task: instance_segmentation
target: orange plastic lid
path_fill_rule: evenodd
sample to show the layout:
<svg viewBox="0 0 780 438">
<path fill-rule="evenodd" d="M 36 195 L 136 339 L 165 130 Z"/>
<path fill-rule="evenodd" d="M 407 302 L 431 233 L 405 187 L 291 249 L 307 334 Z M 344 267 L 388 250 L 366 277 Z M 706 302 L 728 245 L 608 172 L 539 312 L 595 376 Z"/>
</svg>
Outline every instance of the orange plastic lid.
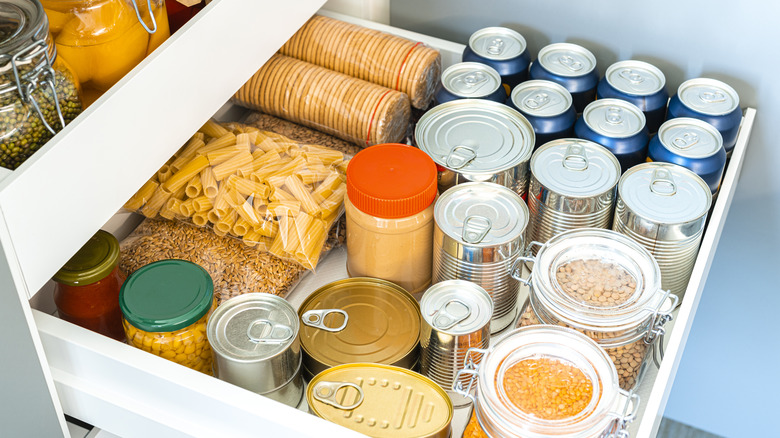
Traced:
<svg viewBox="0 0 780 438">
<path fill-rule="evenodd" d="M 347 168 L 347 194 L 350 202 L 362 212 L 377 217 L 391 219 L 412 216 L 426 209 L 435 199 L 437 192 L 437 173 L 434 161 L 424 152 L 411 146 L 400 144 L 382 144 L 366 148 L 354 156 L 350 161 Z"/>
</svg>

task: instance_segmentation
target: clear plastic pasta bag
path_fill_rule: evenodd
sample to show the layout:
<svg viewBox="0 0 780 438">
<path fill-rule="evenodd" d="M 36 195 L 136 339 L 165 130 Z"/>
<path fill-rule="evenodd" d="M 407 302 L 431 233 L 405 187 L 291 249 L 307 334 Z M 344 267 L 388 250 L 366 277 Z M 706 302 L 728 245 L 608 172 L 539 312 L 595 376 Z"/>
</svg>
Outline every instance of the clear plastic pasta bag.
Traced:
<svg viewBox="0 0 780 438">
<path fill-rule="evenodd" d="M 300 144 L 278 134 L 239 124 L 221 125 L 210 120 L 153 176 L 138 191 L 125 205 L 127 209 L 138 212 L 149 218 L 157 217 L 188 222 L 196 226 L 209 227 L 219 236 L 233 236 L 247 246 L 270 253 L 282 259 L 294 261 L 312 271 L 320 259 L 330 228 L 344 212 L 343 201 L 346 194 L 345 175 L 349 157 L 338 151 L 312 144 Z"/>
</svg>

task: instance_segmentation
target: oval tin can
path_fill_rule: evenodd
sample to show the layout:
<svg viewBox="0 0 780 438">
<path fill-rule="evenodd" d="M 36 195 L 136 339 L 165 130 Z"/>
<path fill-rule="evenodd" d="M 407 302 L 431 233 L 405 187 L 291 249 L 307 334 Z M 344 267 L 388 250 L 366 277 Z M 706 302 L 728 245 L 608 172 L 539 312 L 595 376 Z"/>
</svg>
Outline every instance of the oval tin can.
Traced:
<svg viewBox="0 0 780 438">
<path fill-rule="evenodd" d="M 597 100 L 591 103 L 586 107 L 581 117 L 575 124 L 575 133 L 577 137 L 595 142 L 605 147 L 614 154 L 620 163 L 623 172 L 636 165 L 645 162 L 647 154 L 647 147 L 649 136 L 645 121 L 644 113 L 637 107 L 629 102 L 623 100 L 606 98 Z"/>
<path fill-rule="evenodd" d="M 664 122 L 669 96 L 665 86 L 666 80 L 662 71 L 651 64 L 636 60 L 627 60 L 617 62 L 608 67 L 606 73 L 597 86 L 597 99 L 614 98 L 625 100 L 637 106 L 645 115 L 648 130 L 651 134 L 657 132 L 660 126 Z"/>
<path fill-rule="evenodd" d="M 528 78 L 528 70 L 530 59 L 525 38 L 516 31 L 502 27 L 489 27 L 478 30 L 471 35 L 462 55 L 462 61 L 483 63 L 492 67 L 500 74 L 504 87 L 505 97 L 509 94 L 511 89 Z"/>
<path fill-rule="evenodd" d="M 506 95 L 501 81 L 501 77 L 496 70 L 485 64 L 473 62 L 463 62 L 453 65 L 444 70 L 438 87 L 434 96 L 436 105 L 454 100 L 465 99 L 484 99 L 502 103 L 506 100 Z"/>
<path fill-rule="evenodd" d="M 514 88 L 508 101 L 510 105 L 524 115 L 532 126 L 535 134 L 534 150 L 546 143 L 553 140 L 573 136 L 576 116 L 571 95 L 563 86 L 554 82 L 542 80 L 530 80 L 522 83 Z"/>
<path fill-rule="evenodd" d="M 574 108 L 577 113 L 581 113 L 587 105 L 595 99 L 597 84 L 599 80 L 599 75 L 596 69 L 596 58 L 590 51 L 579 45 L 568 43 L 555 43 L 544 47 L 540 51 L 536 60 L 531 65 L 529 71 L 529 79 L 541 79 L 556 82 L 568 90 L 572 94 Z"/>
</svg>

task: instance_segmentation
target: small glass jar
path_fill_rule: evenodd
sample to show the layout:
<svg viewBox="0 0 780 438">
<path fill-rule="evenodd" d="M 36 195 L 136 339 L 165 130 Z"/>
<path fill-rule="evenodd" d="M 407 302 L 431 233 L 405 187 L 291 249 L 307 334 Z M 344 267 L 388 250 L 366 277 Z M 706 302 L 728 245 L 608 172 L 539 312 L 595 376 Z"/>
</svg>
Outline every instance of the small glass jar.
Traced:
<svg viewBox="0 0 780 438">
<path fill-rule="evenodd" d="M 140 268 L 130 275 L 120 291 L 119 301 L 123 316 L 123 324 L 128 342 L 135 347 L 212 376 L 212 353 L 207 337 L 207 324 L 209 316 L 216 306 L 214 295 L 213 282 L 207 271 L 195 264 L 184 260 L 170 259 L 151 263 Z"/>
<path fill-rule="evenodd" d="M 125 336 L 122 324 L 122 316 L 119 304 L 119 293 L 126 276 L 118 267 L 119 255 L 119 244 L 116 238 L 108 232 L 100 230 L 54 275 L 55 284 L 54 299 L 59 317 L 69 322 L 118 340 L 124 340 Z"/>
<path fill-rule="evenodd" d="M 69 66 L 58 56 L 49 31 L 49 22 L 39 2 L 32 0 L 7 0 L 0 4 L 0 90 L 0 166 L 14 170 L 82 111 L 79 82 Z"/>
<path fill-rule="evenodd" d="M 536 326 L 517 329 L 508 333 L 487 350 L 471 349 L 483 356 L 479 366 L 468 360 L 472 355 L 467 356 L 466 368 L 461 371 L 455 391 L 474 400 L 472 417 L 464 432 L 463 438 L 537 438 L 553 436 L 564 438 L 597 438 L 620 435 L 635 417 L 639 402 L 638 397 L 618 388 L 616 369 L 609 358 L 591 339 L 569 328 L 552 326 Z M 468 374 L 472 377 L 465 389 L 461 383 Z M 476 380 L 476 393 L 471 392 Z"/>
<path fill-rule="evenodd" d="M 347 169 L 347 196 L 344 201 L 347 225 L 347 270 L 350 277 L 373 277 L 393 282 L 404 288 L 418 299 L 431 283 L 434 203 L 437 193 L 437 179 L 435 163 L 427 154 L 411 146 L 399 144 L 383 144 L 367 148 L 358 153 L 350 162 Z"/>
</svg>

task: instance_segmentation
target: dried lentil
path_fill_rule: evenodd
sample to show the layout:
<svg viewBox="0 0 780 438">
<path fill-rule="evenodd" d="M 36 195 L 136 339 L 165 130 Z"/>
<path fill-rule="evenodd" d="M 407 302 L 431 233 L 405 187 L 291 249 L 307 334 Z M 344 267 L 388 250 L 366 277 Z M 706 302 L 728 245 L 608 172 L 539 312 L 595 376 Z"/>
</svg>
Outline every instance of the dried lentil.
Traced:
<svg viewBox="0 0 780 438">
<path fill-rule="evenodd" d="M 557 281 L 563 291 L 573 298 L 585 304 L 597 307 L 611 307 L 620 305 L 628 301 L 636 290 L 636 281 L 629 272 L 617 264 L 604 262 L 597 259 L 583 259 L 570 261 L 559 266 L 555 275 Z"/>
</svg>

